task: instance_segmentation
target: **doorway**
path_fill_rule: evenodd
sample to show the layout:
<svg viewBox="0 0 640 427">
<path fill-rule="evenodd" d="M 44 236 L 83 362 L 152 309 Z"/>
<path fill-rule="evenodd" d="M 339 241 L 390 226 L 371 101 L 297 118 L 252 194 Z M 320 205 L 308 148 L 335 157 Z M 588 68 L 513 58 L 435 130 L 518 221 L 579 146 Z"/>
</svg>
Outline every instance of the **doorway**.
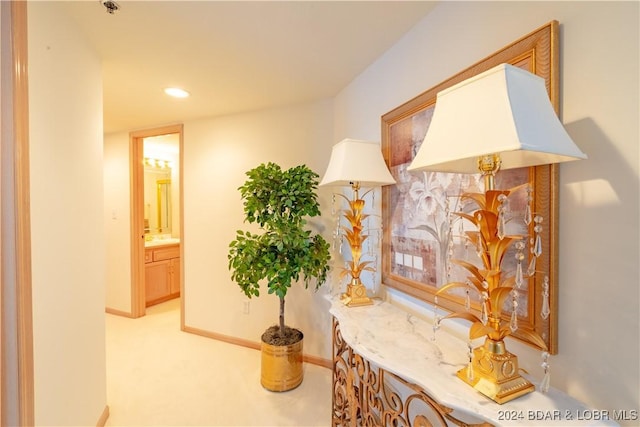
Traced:
<svg viewBox="0 0 640 427">
<path fill-rule="evenodd" d="M 182 262 L 184 254 L 182 215 L 183 211 L 182 183 L 183 169 L 183 125 L 179 124 L 130 133 L 131 206 L 131 314 L 134 318 L 145 316 L 147 305 L 184 295 Z M 181 324 L 183 317 L 183 302 L 181 298 Z"/>
</svg>

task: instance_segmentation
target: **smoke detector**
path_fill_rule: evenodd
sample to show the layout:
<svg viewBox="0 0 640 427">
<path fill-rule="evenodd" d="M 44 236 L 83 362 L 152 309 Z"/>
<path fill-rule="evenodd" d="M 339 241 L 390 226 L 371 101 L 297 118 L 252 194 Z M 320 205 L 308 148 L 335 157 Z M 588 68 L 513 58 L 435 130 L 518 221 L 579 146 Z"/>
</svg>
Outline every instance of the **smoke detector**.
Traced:
<svg viewBox="0 0 640 427">
<path fill-rule="evenodd" d="M 106 8 L 107 13 L 111 14 L 115 14 L 116 11 L 120 9 L 120 7 L 115 1 L 109 0 L 99 0 L 102 5 Z"/>
</svg>

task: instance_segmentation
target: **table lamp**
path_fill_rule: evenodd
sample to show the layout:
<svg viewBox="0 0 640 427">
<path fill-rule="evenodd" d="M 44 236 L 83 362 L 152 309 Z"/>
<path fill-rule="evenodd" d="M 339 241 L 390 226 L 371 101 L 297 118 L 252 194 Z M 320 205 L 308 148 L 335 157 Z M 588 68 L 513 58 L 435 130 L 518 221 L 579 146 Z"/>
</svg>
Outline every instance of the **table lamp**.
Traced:
<svg viewBox="0 0 640 427">
<path fill-rule="evenodd" d="M 535 390 L 534 386 L 520 375 L 516 356 L 506 350 L 503 339 L 517 329 L 517 318 L 515 312 L 517 293 L 523 274 L 519 267 L 514 276 L 505 275 L 501 267 L 503 257 L 509 247 L 515 242 L 517 263 L 524 258 L 523 252 L 527 236 L 506 235 L 504 209 L 509 190 L 495 190 L 494 179 L 497 170 L 555 163 L 586 158 L 569 136 L 560 122 L 548 97 L 544 79 L 522 69 L 506 64 L 501 64 L 438 93 L 433 117 L 423 142 L 408 170 L 462 173 L 480 173 L 484 176 L 485 193 L 463 193 L 460 198 L 474 202 L 479 208 L 471 213 L 456 212 L 459 216 L 473 224 L 476 230 L 465 232 L 465 238 L 476 247 L 482 266 L 459 260 L 450 260 L 469 272 L 467 283 L 451 282 L 440 288 L 436 295 L 460 287 L 474 287 L 481 297 L 481 318 L 469 312 L 452 313 L 443 318 L 462 318 L 472 322 L 469 334 L 469 340 L 485 336 L 485 344 L 474 349 L 469 345 L 469 364 L 457 373 L 459 378 L 498 403 L 503 403 Z M 512 297 L 514 309 L 511 322 L 501 320 L 502 307 Z M 522 330 L 527 337 L 545 350 L 546 344 L 538 335 Z M 541 217 L 523 219 L 535 230 Z M 545 379 L 548 389 L 548 374 L 545 366 Z"/>
<path fill-rule="evenodd" d="M 344 215 L 350 226 L 341 228 L 351 249 L 352 259 L 343 273 L 351 276 L 350 282 L 347 286 L 346 292 L 341 296 L 341 301 L 346 305 L 352 307 L 372 304 L 372 300 L 367 296 L 366 288 L 362 283 L 360 277 L 361 271 L 374 269 L 368 266 L 372 261 L 362 261 L 362 246 L 368 235 L 364 232 L 362 222 L 368 215 L 362 213 L 365 205 L 364 197 L 366 193 L 360 196 L 360 189 L 364 187 L 375 187 L 396 183 L 385 164 L 379 144 L 375 142 L 351 139 L 345 139 L 333 146 L 329 164 L 319 186 L 349 186 L 353 192 L 352 200 L 347 199 L 349 206 Z"/>
</svg>

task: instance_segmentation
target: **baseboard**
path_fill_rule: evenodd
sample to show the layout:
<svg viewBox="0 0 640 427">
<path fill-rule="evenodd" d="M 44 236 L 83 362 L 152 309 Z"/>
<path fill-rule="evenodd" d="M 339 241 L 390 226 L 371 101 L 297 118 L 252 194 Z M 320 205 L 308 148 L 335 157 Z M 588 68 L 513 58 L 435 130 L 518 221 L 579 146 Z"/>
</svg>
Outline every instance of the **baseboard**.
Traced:
<svg viewBox="0 0 640 427">
<path fill-rule="evenodd" d="M 107 307 L 106 306 L 105 311 L 106 313 L 119 316 L 130 318 L 135 318 L 132 313 L 127 312 Z"/>
<path fill-rule="evenodd" d="M 220 341 L 253 349 L 260 350 L 261 346 L 260 343 L 253 341 L 226 335 L 200 329 L 184 325 L 182 328 L 183 332 L 191 333 Z M 332 369 L 333 365 L 332 361 L 321 357 L 305 354 L 302 361 L 312 364 L 323 367 L 328 369 Z"/>
<path fill-rule="evenodd" d="M 256 342 L 231 336 L 226 335 L 208 331 L 184 325 L 183 330 L 185 332 L 192 333 L 198 335 L 232 344 L 250 348 L 260 350 L 260 344 Z"/>
<path fill-rule="evenodd" d="M 97 422 L 96 426 L 99 427 L 104 427 L 109 417 L 109 406 L 105 404 L 105 407 L 102 413 Z"/>
<path fill-rule="evenodd" d="M 312 364 L 323 367 L 328 369 L 332 369 L 333 365 L 332 361 L 318 356 L 308 355 L 303 355 L 303 361 Z"/>
</svg>

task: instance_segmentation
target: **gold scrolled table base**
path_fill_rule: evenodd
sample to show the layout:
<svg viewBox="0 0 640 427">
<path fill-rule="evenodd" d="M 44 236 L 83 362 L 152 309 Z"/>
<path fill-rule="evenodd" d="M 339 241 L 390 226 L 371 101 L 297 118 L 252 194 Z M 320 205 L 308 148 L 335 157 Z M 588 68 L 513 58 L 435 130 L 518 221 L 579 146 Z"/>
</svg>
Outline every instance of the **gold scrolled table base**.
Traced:
<svg viewBox="0 0 640 427">
<path fill-rule="evenodd" d="M 373 364 L 355 352 L 342 338 L 338 321 L 334 317 L 333 324 L 333 366 L 332 427 L 363 426 L 395 426 L 418 427 L 445 426 L 466 426 L 487 427 L 493 425 L 488 423 L 470 424 L 453 416 L 453 409 L 440 404 L 419 386 Z"/>
</svg>

